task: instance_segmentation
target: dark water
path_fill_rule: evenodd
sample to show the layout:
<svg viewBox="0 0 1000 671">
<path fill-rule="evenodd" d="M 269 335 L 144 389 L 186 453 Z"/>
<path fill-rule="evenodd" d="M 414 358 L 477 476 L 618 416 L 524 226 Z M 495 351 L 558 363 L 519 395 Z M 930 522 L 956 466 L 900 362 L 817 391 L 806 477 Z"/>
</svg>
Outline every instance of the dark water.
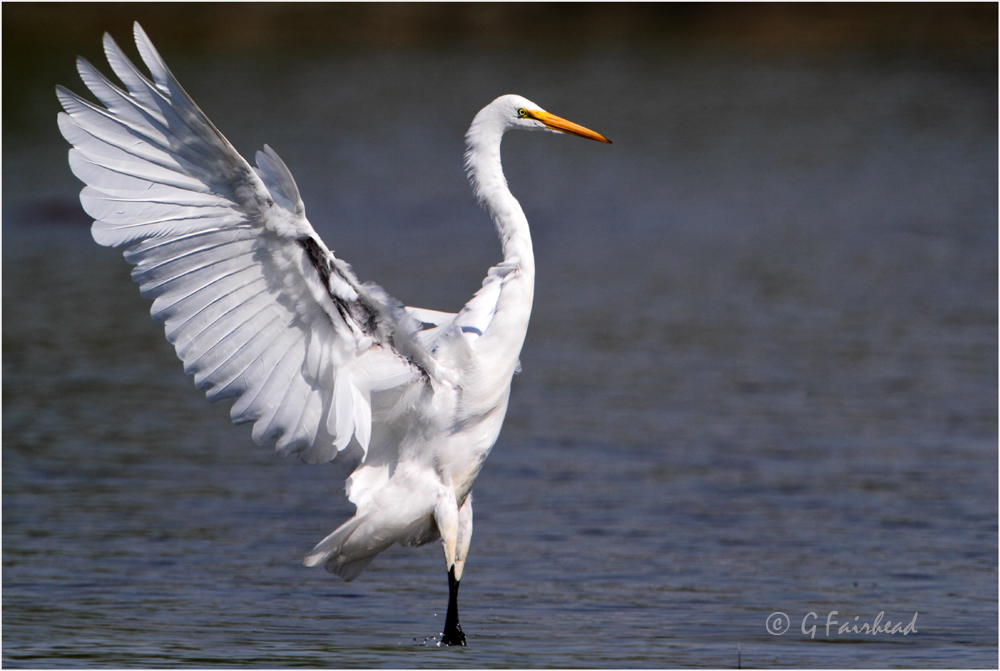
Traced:
<svg viewBox="0 0 1000 671">
<path fill-rule="evenodd" d="M 90 239 L 55 126 L 39 141 L 4 143 L 3 254 L 3 656 L 4 666 L 661 667 L 685 666 L 997 667 L 997 71 L 855 57 L 802 62 L 605 52 L 574 59 L 405 53 L 322 60 L 166 59 L 207 113 L 246 156 L 268 141 L 297 176 L 311 220 L 324 238 L 360 274 L 410 304 L 454 311 L 468 298 L 500 251 L 488 221 L 471 200 L 461 169 L 462 134 L 475 111 L 499 93 L 516 92 L 614 139 L 612 147 L 538 133 L 504 141 L 505 171 L 533 226 L 538 268 L 535 310 L 504 431 L 476 485 L 476 530 L 460 604 L 468 649 L 436 649 L 448 593 L 440 547 L 389 551 L 351 584 L 300 564 L 303 554 L 350 513 L 338 468 L 285 461 L 252 444 L 247 427 L 230 427 L 226 408 L 206 405 L 151 319 L 118 252 L 99 248 Z M 829 612 L 840 623 L 918 620 L 910 635 L 825 633 Z M 772 636 L 764 624 L 778 610 L 792 619 L 787 633 Z"/>
</svg>

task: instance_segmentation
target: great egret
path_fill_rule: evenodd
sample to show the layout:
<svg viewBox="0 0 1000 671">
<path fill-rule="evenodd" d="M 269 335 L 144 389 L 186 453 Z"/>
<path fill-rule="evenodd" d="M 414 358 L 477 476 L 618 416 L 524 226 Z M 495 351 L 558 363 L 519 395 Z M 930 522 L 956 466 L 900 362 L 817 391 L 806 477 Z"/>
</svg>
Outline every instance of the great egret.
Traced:
<svg viewBox="0 0 1000 671">
<path fill-rule="evenodd" d="M 60 131 L 71 144 L 68 161 L 75 175 L 87 185 L 81 192 L 82 207 L 95 219 L 91 234 L 101 246 L 128 246 L 124 253 L 155 320 L 165 323 L 166 336 L 208 400 L 235 399 L 230 414 L 235 423 L 254 422 L 252 439 L 312 463 L 354 457 L 357 465 L 345 486 L 357 513 L 320 542 L 304 559 L 307 566 L 322 565 L 347 581 L 356 578 L 378 554 L 395 543 L 414 547 L 441 537 L 449 580 L 449 603 L 441 644 L 466 644 L 458 619 L 457 596 L 472 533 L 472 485 L 501 429 L 532 306 L 534 261 L 527 219 L 509 190 L 500 164 L 501 136 L 509 129 L 552 130 L 608 143 L 601 135 L 553 115 L 519 95 L 503 95 L 478 112 L 466 136 L 466 168 L 476 196 L 492 218 L 502 241 L 504 260 L 489 270 L 481 288 L 458 314 L 404 306 L 373 283 L 360 284 L 349 265 L 335 256 L 310 226 L 292 174 L 270 146 L 257 153 L 255 169 L 240 156 L 179 85 L 138 23 L 134 24 L 135 42 L 153 80 L 146 79 L 106 33 L 103 42 L 109 65 L 127 88 L 118 88 L 81 57 L 76 61 L 81 78 L 103 107 L 58 87 Z"/>
</svg>

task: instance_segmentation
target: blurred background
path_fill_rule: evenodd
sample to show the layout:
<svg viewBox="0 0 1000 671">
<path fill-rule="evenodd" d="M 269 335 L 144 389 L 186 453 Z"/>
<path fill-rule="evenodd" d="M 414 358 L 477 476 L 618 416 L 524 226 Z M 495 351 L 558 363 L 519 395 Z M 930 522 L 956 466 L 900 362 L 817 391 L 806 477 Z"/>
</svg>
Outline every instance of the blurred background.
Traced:
<svg viewBox="0 0 1000 671">
<path fill-rule="evenodd" d="M 5 666 L 674 666 L 997 667 L 997 539 L 998 16 L 996 4 L 110 4 L 3 4 L 3 662 Z M 133 21 L 138 19 L 185 88 L 244 157 L 269 143 L 293 170 L 314 227 L 338 256 L 407 304 L 454 312 L 469 298 L 501 251 L 489 221 L 476 205 L 462 171 L 463 134 L 475 113 L 499 94 L 518 93 L 615 141 L 609 146 L 548 134 L 512 134 L 503 142 L 505 175 L 531 221 L 538 269 L 534 312 L 503 433 L 476 485 L 476 533 L 462 590 L 467 650 L 438 650 L 447 586 L 439 546 L 389 551 L 351 584 L 300 564 L 303 554 L 352 512 L 342 493 L 344 469 L 277 459 L 195 390 L 132 282 L 120 253 L 94 244 L 55 122 L 57 83 L 83 94 L 73 61 L 80 54 L 108 74 L 100 39 L 107 30 L 131 54 Z M 802 634 L 802 617 L 832 611 L 840 622 L 919 619 L 912 635 Z M 790 631 L 774 637 L 764 625 L 775 610 L 790 616 Z"/>
</svg>

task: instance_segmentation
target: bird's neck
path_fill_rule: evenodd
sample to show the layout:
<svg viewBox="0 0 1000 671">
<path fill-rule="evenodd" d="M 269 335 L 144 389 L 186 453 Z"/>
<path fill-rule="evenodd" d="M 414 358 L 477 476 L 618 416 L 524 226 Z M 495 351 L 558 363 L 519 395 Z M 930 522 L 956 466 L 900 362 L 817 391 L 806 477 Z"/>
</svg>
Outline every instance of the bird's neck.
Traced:
<svg viewBox="0 0 1000 671">
<path fill-rule="evenodd" d="M 500 148 L 503 131 L 481 123 L 478 116 L 466 135 L 466 169 L 476 197 L 492 218 L 501 240 L 505 261 L 518 260 L 522 273 L 527 272 L 533 276 L 534 268 L 533 250 L 528 222 L 518 201 L 510 192 L 502 169 Z"/>
</svg>

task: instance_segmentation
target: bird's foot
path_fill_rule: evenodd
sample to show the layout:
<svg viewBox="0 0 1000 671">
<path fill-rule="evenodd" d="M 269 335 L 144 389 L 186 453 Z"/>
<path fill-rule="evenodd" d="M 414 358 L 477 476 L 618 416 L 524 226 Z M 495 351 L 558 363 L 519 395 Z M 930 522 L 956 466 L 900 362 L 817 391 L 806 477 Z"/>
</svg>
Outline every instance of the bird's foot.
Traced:
<svg viewBox="0 0 1000 671">
<path fill-rule="evenodd" d="M 446 626 L 446 630 L 442 634 L 439 646 L 466 646 L 466 638 L 459 624 L 456 621 L 453 626 Z"/>
<path fill-rule="evenodd" d="M 457 596 L 460 584 L 459 580 L 456 576 L 455 566 L 453 564 L 449 570 L 449 601 L 444 628 L 439 645 L 448 646 L 466 646 L 466 638 L 459 623 L 457 600 Z"/>
</svg>

